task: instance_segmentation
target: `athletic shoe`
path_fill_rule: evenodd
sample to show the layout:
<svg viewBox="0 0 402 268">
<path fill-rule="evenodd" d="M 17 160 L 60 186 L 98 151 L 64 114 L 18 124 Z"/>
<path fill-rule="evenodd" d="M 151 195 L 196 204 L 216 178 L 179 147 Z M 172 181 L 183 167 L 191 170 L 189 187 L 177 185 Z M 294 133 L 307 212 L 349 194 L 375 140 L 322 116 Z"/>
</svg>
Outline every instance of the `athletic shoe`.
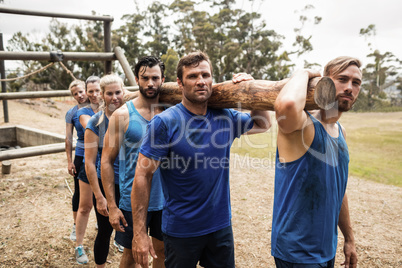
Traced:
<svg viewBox="0 0 402 268">
<path fill-rule="evenodd" d="M 115 240 L 114 242 L 114 246 L 116 246 L 118 250 L 118 251 L 123 252 L 124 251 L 124 247 L 116 242 Z"/>
<path fill-rule="evenodd" d="M 84 264 L 88 263 L 88 258 L 82 245 L 79 245 L 79 246 L 75 248 L 75 254 L 76 260 L 78 264 Z"/>
<path fill-rule="evenodd" d="M 74 223 L 70 236 L 70 240 L 75 241 L 76 241 L 76 226 Z"/>
</svg>

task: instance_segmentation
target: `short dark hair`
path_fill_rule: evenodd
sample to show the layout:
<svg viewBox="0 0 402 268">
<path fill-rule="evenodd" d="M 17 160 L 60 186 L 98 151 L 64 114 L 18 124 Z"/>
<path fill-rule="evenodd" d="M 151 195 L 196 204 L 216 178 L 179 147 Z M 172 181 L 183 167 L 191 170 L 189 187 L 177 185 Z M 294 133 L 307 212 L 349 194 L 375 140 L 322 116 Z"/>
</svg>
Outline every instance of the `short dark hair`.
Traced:
<svg viewBox="0 0 402 268">
<path fill-rule="evenodd" d="M 207 54 L 202 52 L 203 51 L 196 51 L 184 56 L 180 59 L 178 64 L 177 67 L 177 76 L 182 82 L 183 74 L 183 68 L 191 66 L 195 67 L 199 65 L 202 61 L 207 61 L 210 67 L 212 74 L 212 66 L 209 58 Z"/>
<path fill-rule="evenodd" d="M 141 58 L 140 58 L 136 65 L 135 64 L 134 73 L 136 78 L 139 79 L 139 71 L 141 67 L 146 66 L 144 67 L 149 67 L 151 68 L 157 65 L 160 67 L 161 73 L 161 78 L 164 78 L 165 65 L 164 64 L 160 59 L 154 56 L 145 56 Z"/>
</svg>

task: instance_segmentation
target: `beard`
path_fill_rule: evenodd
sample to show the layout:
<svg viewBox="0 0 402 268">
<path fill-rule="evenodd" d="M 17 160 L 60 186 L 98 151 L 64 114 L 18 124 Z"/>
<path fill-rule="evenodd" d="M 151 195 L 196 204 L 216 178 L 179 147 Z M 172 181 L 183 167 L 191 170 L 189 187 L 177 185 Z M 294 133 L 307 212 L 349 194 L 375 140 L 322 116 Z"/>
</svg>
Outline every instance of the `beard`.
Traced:
<svg viewBox="0 0 402 268">
<path fill-rule="evenodd" d="M 336 96 L 336 100 L 338 104 L 338 111 L 341 112 L 346 112 L 350 110 L 353 106 L 356 100 L 351 94 L 338 94 L 340 95 Z M 339 99 L 342 97 L 349 97 L 353 100 L 343 100 Z"/>
<path fill-rule="evenodd" d="M 151 94 L 149 94 L 148 95 L 147 90 L 149 90 L 149 88 L 146 88 L 139 86 L 139 91 L 141 95 L 148 99 L 155 99 L 159 94 L 161 90 L 161 86 L 160 86 L 156 88 L 151 88 L 155 91 Z"/>
</svg>

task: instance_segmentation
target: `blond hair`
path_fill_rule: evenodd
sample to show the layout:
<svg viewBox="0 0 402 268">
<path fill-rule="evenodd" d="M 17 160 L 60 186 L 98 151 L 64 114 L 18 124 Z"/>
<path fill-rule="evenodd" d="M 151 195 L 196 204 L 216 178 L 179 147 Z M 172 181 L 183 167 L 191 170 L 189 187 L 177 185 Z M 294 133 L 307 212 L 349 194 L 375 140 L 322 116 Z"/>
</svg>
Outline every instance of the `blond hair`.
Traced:
<svg viewBox="0 0 402 268">
<path fill-rule="evenodd" d="M 74 87 L 81 86 L 83 90 L 84 88 L 85 90 L 85 82 L 81 80 L 73 80 L 70 84 L 68 89 L 70 90 L 71 94 L 73 93 L 72 90 Z"/>
<path fill-rule="evenodd" d="M 351 65 L 355 65 L 356 66 L 360 69 L 362 65 L 361 61 L 359 59 L 352 57 L 346 56 L 342 56 L 334 59 L 327 63 L 324 69 L 324 76 L 332 76 L 336 75 L 340 73 L 346 69 Z"/>
<path fill-rule="evenodd" d="M 102 95 L 102 97 L 105 92 L 105 87 L 112 84 L 118 84 L 121 88 L 124 95 L 125 92 L 123 80 L 116 74 L 112 73 L 102 77 L 100 80 L 100 86 Z M 103 100 L 99 108 L 99 109 L 102 113 L 102 114 L 99 118 L 99 122 L 98 120 L 97 126 L 101 124 L 102 123 L 104 119 L 106 106 L 106 102 Z"/>
</svg>

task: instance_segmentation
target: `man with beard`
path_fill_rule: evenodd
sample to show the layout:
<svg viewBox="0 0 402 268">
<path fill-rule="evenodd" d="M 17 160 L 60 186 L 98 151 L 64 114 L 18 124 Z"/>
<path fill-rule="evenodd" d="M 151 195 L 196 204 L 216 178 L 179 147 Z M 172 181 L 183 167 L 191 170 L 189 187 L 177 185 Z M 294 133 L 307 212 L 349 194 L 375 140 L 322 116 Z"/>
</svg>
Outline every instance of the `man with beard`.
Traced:
<svg viewBox="0 0 402 268">
<path fill-rule="evenodd" d="M 338 121 L 342 114 L 350 109 L 358 97 L 362 80 L 361 64 L 358 59 L 349 57 L 339 57 L 326 64 L 323 75 L 332 78 L 336 88 L 336 101 L 332 107 L 309 112 L 305 110 L 306 94 L 309 78 L 320 76 L 318 72 L 303 70 L 294 73 L 290 80 L 281 91 L 275 102 L 276 117 L 278 121 L 278 129 L 274 201 L 271 246 L 271 253 L 275 258 L 276 267 L 334 267 L 337 244 L 337 225 L 342 231 L 344 238 L 345 267 L 357 267 L 357 256 L 354 238 L 349 215 L 348 200 L 345 192 L 347 183 L 349 158 L 348 150 L 345 138 L 345 131 Z"/>
<path fill-rule="evenodd" d="M 229 180 L 229 166 L 230 148 L 234 139 L 247 132 L 248 134 L 265 132 L 271 126 L 268 111 L 251 111 L 251 113 L 242 113 L 232 109 L 208 109 L 208 100 L 212 93 L 212 66 L 207 55 L 201 52 L 194 52 L 181 58 L 177 67 L 177 81 L 182 93 L 182 102 L 155 116 L 151 121 L 139 153 L 132 194 L 132 203 L 134 226 L 133 253 L 135 261 L 144 267 L 148 267 L 148 252 L 155 256 L 153 246 L 146 232 L 146 216 L 153 174 L 159 167 L 163 187 L 166 198 L 162 219 L 162 229 L 166 256 L 165 263 L 168 268 L 195 268 L 198 262 L 202 267 L 235 267 L 233 232 L 232 233 Z"/>
<path fill-rule="evenodd" d="M 104 143 L 104 147 L 101 160 L 101 176 L 107 200 L 109 212 L 109 220 L 111 224 L 116 231 L 122 232 L 122 236 L 117 237 L 116 242 L 124 247 L 120 267 L 135 267 L 134 260 L 132 254 L 133 224 L 131 209 L 131 192 L 138 155 L 138 151 L 146 131 L 148 123 L 154 115 L 161 112 L 162 108 L 159 104 L 159 96 L 160 88 L 165 79 L 164 75 L 165 65 L 158 58 L 151 56 L 147 56 L 140 59 L 136 65 L 134 70 L 136 82 L 139 86 L 139 92 L 138 97 L 129 101 L 124 105 L 113 113 L 110 119 L 109 128 L 105 136 Z M 162 190 L 159 170 L 154 173 L 152 184 L 146 223 L 152 237 L 152 242 L 159 258 L 153 260 L 153 268 L 164 267 L 164 250 L 163 239 L 161 231 L 161 221 L 164 198 Z M 119 205 L 115 204 L 113 170 L 113 164 L 119 152 L 120 148 L 119 178 L 120 186 L 120 200 Z"/>
</svg>

